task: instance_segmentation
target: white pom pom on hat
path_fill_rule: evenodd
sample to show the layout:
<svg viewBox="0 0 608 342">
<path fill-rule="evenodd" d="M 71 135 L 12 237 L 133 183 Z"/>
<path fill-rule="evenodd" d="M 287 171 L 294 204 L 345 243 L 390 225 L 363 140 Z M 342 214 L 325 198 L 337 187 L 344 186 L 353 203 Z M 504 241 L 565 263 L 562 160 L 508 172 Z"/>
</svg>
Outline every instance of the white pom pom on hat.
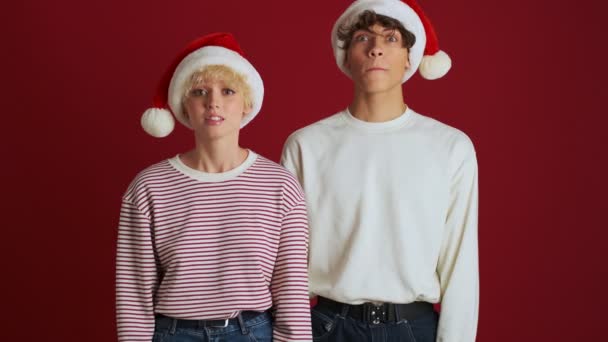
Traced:
<svg viewBox="0 0 608 342">
<path fill-rule="evenodd" d="M 434 80 L 443 77 L 451 68 L 452 63 L 450 58 L 444 51 L 440 50 L 433 55 L 425 55 L 423 58 L 419 67 L 419 72 L 423 78 L 430 80 Z"/>
<path fill-rule="evenodd" d="M 146 132 L 150 135 L 158 138 L 162 138 L 167 136 L 173 131 L 175 124 L 172 114 L 169 110 L 161 108 L 148 108 L 143 114 L 141 118 L 141 124 L 145 132 Z"/>
<path fill-rule="evenodd" d="M 338 39 L 337 32 L 340 27 L 348 27 L 357 21 L 360 14 L 367 10 L 371 10 L 378 14 L 384 15 L 400 21 L 404 27 L 415 35 L 416 41 L 410 50 L 409 58 L 411 66 L 404 75 L 402 82 L 407 81 L 418 70 L 424 79 L 434 80 L 442 77 L 450 70 L 452 63 L 450 57 L 444 52 L 439 49 L 438 40 L 434 29 L 429 19 L 415 0 L 357 0 L 350 5 L 335 23 L 332 31 L 331 40 L 336 62 L 341 71 L 351 78 L 350 73 L 343 64 L 346 52 L 342 47 L 344 43 Z"/>
<path fill-rule="evenodd" d="M 182 97 L 185 92 L 186 81 L 192 74 L 208 65 L 225 65 L 245 76 L 246 81 L 251 89 L 253 106 L 251 111 L 241 120 L 241 128 L 251 121 L 259 112 L 262 105 L 264 93 L 264 87 L 262 79 L 257 71 L 244 56 L 243 52 L 232 34 L 220 32 L 203 36 L 191 42 L 176 58 L 164 74 L 158 85 L 153 100 L 153 108 L 149 108 L 142 114 L 141 123 L 143 130 L 152 136 L 160 138 L 168 136 L 173 130 L 175 125 L 174 117 L 181 123 L 187 127 L 192 128 L 184 115 L 182 105 Z"/>
</svg>

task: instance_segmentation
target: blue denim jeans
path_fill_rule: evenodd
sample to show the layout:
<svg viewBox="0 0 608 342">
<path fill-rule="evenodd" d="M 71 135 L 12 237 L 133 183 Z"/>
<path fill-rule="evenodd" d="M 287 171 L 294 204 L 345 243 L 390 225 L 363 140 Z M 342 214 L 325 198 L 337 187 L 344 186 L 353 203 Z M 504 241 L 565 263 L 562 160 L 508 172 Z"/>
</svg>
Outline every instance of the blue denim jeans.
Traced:
<svg viewBox="0 0 608 342">
<path fill-rule="evenodd" d="M 438 319 L 438 314 L 434 311 L 424 315 L 414 320 L 409 321 L 404 319 L 394 323 L 388 323 L 372 324 L 359 321 L 347 316 L 344 312 L 338 313 L 322 308 L 313 308 L 311 313 L 313 336 L 313 341 L 350 342 L 435 342 L 436 338 Z"/>
<path fill-rule="evenodd" d="M 175 319 L 167 317 L 156 318 L 155 330 L 153 342 L 271 342 L 273 333 L 272 326 L 272 318 L 270 313 L 266 312 L 249 319 L 242 319 L 238 322 L 232 323 L 225 327 L 180 328 Z"/>
</svg>

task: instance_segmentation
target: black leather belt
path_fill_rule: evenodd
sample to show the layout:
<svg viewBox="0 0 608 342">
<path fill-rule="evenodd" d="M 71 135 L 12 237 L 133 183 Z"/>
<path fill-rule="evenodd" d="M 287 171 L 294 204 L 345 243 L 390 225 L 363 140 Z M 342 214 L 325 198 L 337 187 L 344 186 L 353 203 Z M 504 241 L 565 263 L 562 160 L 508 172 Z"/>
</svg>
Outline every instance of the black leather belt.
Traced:
<svg viewBox="0 0 608 342">
<path fill-rule="evenodd" d="M 345 312 L 346 316 L 363 322 L 375 324 L 397 322 L 401 320 L 414 320 L 435 310 L 433 304 L 426 302 L 415 302 L 407 304 L 403 304 L 381 303 L 383 304 L 368 303 L 353 305 L 337 302 L 327 298 L 318 296 L 317 308 L 324 308 L 339 314 Z"/>
<path fill-rule="evenodd" d="M 175 328 L 188 329 L 195 329 L 207 327 L 224 328 L 230 325 L 234 325 L 239 324 L 238 317 L 228 319 L 214 320 L 198 320 L 176 319 L 160 314 L 156 314 L 156 326 L 160 328 L 169 328 L 175 320 Z M 265 313 L 266 312 L 244 311 L 240 313 L 243 320 L 246 321 Z"/>
</svg>

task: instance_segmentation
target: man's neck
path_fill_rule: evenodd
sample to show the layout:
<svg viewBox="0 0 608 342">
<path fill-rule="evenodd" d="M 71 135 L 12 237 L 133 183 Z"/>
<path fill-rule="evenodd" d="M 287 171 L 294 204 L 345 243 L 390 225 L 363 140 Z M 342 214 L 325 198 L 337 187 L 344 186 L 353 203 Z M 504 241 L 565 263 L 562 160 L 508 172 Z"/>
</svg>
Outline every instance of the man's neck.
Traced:
<svg viewBox="0 0 608 342">
<path fill-rule="evenodd" d="M 358 119 L 368 122 L 383 122 L 392 120 L 402 115 L 407 107 L 404 103 L 403 98 L 403 94 L 401 86 L 399 86 L 389 91 L 374 93 L 368 93 L 356 89 L 353 101 L 349 107 L 349 110 L 352 115 Z"/>
</svg>

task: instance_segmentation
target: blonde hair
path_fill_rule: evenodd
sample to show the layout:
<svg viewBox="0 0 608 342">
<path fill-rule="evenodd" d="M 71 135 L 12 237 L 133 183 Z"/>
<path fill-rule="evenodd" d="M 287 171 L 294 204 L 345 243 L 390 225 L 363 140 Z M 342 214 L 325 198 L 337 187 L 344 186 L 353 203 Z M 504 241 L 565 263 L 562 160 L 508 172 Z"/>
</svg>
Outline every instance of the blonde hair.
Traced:
<svg viewBox="0 0 608 342">
<path fill-rule="evenodd" d="M 206 81 L 222 81 L 228 87 L 242 94 L 244 101 L 245 108 L 250 108 L 253 106 L 252 93 L 249 85 L 246 80 L 246 76 L 225 65 L 208 65 L 197 71 L 195 71 L 187 81 L 184 88 L 185 90 L 182 100 L 182 105 L 188 97 L 192 89 L 197 86 L 197 85 Z"/>
</svg>

